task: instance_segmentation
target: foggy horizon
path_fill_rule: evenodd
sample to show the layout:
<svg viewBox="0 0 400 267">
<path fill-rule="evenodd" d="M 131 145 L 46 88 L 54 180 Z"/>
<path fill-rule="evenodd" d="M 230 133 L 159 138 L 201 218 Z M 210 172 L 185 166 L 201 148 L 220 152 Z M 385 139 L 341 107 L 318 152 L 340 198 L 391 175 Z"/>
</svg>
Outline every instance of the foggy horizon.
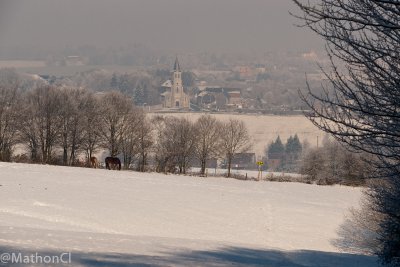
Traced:
<svg viewBox="0 0 400 267">
<path fill-rule="evenodd" d="M 0 35 L 2 39 L 0 46 L 0 50 L 5 47 L 37 47 L 49 49 L 90 45 L 102 48 L 123 46 L 131 44 L 140 44 L 152 50 L 176 54 L 181 53 L 212 52 L 239 53 L 254 52 L 305 51 L 322 49 L 321 41 L 311 32 L 295 26 L 296 20 L 288 12 L 297 10 L 291 0 L 272 0 L 268 1 L 256 0 L 244 1 L 236 0 L 202 1 L 172 0 L 164 1 L 158 0 L 134 1 L 122 0 L 113 1 L 99 0 L 69 1 L 51 0 L 14 0 L 0 2 Z"/>
</svg>

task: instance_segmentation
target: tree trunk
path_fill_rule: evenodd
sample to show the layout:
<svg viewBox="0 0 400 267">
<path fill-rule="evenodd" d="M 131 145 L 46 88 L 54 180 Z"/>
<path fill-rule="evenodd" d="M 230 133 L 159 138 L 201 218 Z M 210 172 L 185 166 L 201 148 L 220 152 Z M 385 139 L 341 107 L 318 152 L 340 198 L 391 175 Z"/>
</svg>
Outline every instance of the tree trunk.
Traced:
<svg viewBox="0 0 400 267">
<path fill-rule="evenodd" d="M 68 165 L 68 149 L 66 145 L 64 143 L 63 148 L 63 165 L 66 165 L 64 166 Z"/>
<path fill-rule="evenodd" d="M 144 153 L 142 153 L 141 168 L 141 172 L 144 172 L 145 171 L 146 159 L 146 154 Z"/>
<path fill-rule="evenodd" d="M 206 160 L 202 159 L 201 162 L 201 174 L 204 175 L 205 174 L 206 164 Z"/>
<path fill-rule="evenodd" d="M 231 170 L 232 156 L 230 155 L 227 156 L 228 162 L 228 173 L 227 177 L 230 177 L 231 173 Z"/>
</svg>

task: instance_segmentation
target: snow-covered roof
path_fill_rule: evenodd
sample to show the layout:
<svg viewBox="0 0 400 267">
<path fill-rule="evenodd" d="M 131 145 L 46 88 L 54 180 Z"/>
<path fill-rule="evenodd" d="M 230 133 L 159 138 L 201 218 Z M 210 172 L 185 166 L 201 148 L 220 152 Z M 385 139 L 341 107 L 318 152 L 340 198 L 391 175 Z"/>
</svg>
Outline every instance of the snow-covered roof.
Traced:
<svg viewBox="0 0 400 267">
<path fill-rule="evenodd" d="M 202 96 L 201 97 L 206 95 L 209 93 L 207 91 L 203 91 L 199 93 L 198 96 Z"/>
<path fill-rule="evenodd" d="M 162 87 L 168 87 L 168 88 L 172 87 L 172 81 L 170 80 L 165 81 L 162 85 Z"/>
<path fill-rule="evenodd" d="M 239 91 L 232 91 L 228 92 L 228 94 L 241 94 L 241 92 Z"/>
</svg>

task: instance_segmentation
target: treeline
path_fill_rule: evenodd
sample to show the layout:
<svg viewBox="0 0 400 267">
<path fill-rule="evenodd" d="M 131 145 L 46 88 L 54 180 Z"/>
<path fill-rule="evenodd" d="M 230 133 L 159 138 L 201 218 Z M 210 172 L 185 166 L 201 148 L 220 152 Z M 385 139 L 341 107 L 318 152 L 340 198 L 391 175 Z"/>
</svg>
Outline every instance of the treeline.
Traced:
<svg viewBox="0 0 400 267">
<path fill-rule="evenodd" d="M 315 183 L 323 185 L 339 184 L 352 185 L 364 185 L 367 179 L 374 170 L 367 162 L 371 161 L 371 157 L 363 153 L 358 153 L 352 152 L 347 148 L 336 141 L 325 137 L 321 146 L 312 148 L 307 141 L 301 143 L 297 134 L 288 138 L 285 144 L 280 139 L 279 135 L 276 140 L 269 145 L 266 151 L 266 155 L 270 163 L 275 166 L 269 166 L 278 171 L 299 173 L 307 176 L 304 182 L 311 183 Z"/>
<path fill-rule="evenodd" d="M 89 159 L 97 152 L 105 150 L 113 157 L 117 156 L 122 159 L 124 168 L 145 171 L 151 169 L 161 172 L 174 172 L 185 173 L 192 164 L 198 162 L 201 167 L 201 174 L 205 174 L 207 162 L 212 158 L 221 157 L 228 161 L 228 176 L 230 176 L 231 163 L 236 154 L 245 151 L 250 147 L 248 131 L 243 122 L 233 119 L 224 123 L 209 115 L 204 115 L 194 122 L 186 118 L 155 116 L 150 118 L 142 109 L 135 106 L 132 98 L 116 91 L 97 93 L 81 88 L 57 86 L 39 83 L 29 91 L 20 91 L 18 78 L 10 81 L 2 80 L 0 87 L 0 160 L 5 161 L 13 160 L 73 166 L 82 164 L 80 156 L 85 155 L 85 164 L 89 165 Z M 15 156 L 13 152 L 21 145 L 25 153 Z"/>
<path fill-rule="evenodd" d="M 153 76 L 149 73 L 145 71 L 137 71 L 133 73 L 120 73 L 103 70 L 92 70 L 78 73 L 72 76 L 64 77 L 55 77 L 53 76 L 48 78 L 49 83 L 56 86 L 83 87 L 97 92 L 118 91 L 122 92 L 122 93 L 131 97 L 137 106 L 150 105 L 156 105 L 160 103 L 160 95 L 159 88 L 163 81 L 161 78 Z"/>
<path fill-rule="evenodd" d="M 171 79 L 171 71 L 167 69 L 158 69 L 154 71 L 141 71 L 137 70 L 130 73 L 113 72 L 104 70 L 97 70 L 95 69 L 74 74 L 73 76 L 61 77 L 50 76 L 46 78 L 50 84 L 58 86 L 64 85 L 72 87 L 83 87 L 98 92 L 105 92 L 113 90 L 122 92 L 122 93 L 131 97 L 137 106 L 150 106 L 160 104 L 160 93 L 162 93 L 161 85 L 166 81 Z M 196 76 L 192 72 L 184 71 L 182 74 L 182 79 L 184 87 L 188 90 L 194 86 Z"/>
<path fill-rule="evenodd" d="M 334 184 L 357 185 L 366 185 L 366 179 L 372 176 L 371 174 L 374 170 L 372 166 L 368 163 L 373 158 L 365 153 L 353 152 L 341 144 L 336 141 L 330 140 L 327 138 L 323 143 L 322 147 L 309 149 L 304 155 L 300 169 L 300 173 L 307 175 L 310 181 L 320 184 Z"/>
</svg>

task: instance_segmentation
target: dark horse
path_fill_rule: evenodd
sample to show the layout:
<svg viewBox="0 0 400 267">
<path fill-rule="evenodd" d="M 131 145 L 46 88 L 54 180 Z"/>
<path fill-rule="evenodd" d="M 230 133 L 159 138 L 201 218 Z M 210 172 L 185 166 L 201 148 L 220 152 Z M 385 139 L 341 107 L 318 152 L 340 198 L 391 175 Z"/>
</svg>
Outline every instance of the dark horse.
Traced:
<svg viewBox="0 0 400 267">
<path fill-rule="evenodd" d="M 121 162 L 119 158 L 115 157 L 106 157 L 105 159 L 106 169 L 110 170 L 112 169 L 114 170 L 118 164 L 118 170 L 121 170 Z"/>
</svg>

